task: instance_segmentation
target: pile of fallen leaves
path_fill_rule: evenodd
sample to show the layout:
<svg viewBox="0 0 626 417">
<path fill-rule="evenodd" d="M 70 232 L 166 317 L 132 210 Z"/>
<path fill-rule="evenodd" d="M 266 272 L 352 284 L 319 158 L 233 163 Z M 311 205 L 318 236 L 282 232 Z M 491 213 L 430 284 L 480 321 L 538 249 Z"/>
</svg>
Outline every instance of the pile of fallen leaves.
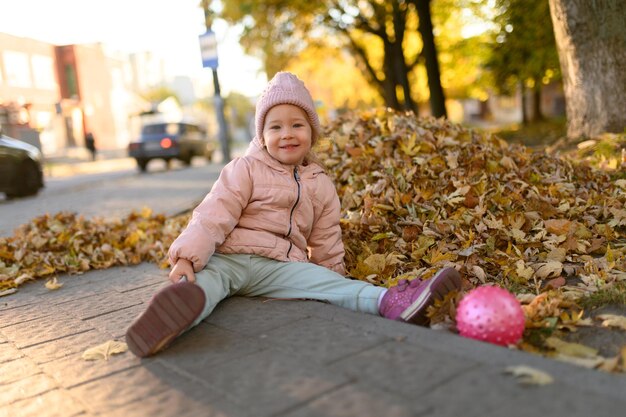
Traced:
<svg viewBox="0 0 626 417">
<path fill-rule="evenodd" d="M 429 310 L 432 326 L 454 329 L 455 307 L 464 293 L 480 285 L 497 285 L 512 291 L 522 303 L 527 318 L 524 339 L 517 347 L 611 371 L 626 370 L 626 336 L 622 346 L 609 357 L 602 357 L 595 348 L 565 341 L 564 333 L 573 333 L 585 327 L 611 326 L 626 335 L 626 317 L 601 313 L 595 321 L 582 309 L 580 300 L 595 294 L 626 287 L 626 180 L 583 163 L 530 150 L 520 145 L 510 145 L 497 137 L 442 120 L 417 118 L 413 115 L 380 110 L 341 117 L 328 127 L 317 149 L 337 187 L 343 210 L 341 222 L 344 236 L 347 269 L 352 277 L 387 287 L 401 279 L 430 278 L 440 267 L 455 266 L 464 277 L 465 288 Z M 68 213 L 40 217 L 19 228 L 12 237 L 0 238 L 0 295 L 12 292 L 23 282 L 38 278 L 149 261 L 166 266 L 166 250 L 188 221 L 189 214 L 168 219 L 147 209 L 119 220 L 87 219 Z"/>
<path fill-rule="evenodd" d="M 586 164 L 550 156 L 543 152 L 532 152 L 521 145 L 510 145 L 497 137 L 465 128 L 445 120 L 419 119 L 411 115 L 380 110 L 339 118 L 325 131 L 329 140 L 320 143 L 319 151 L 336 183 L 343 210 L 342 222 L 348 271 L 354 277 L 384 286 L 392 285 L 402 278 L 429 277 L 442 267 L 455 266 L 466 279 L 466 290 L 485 284 L 499 285 L 512 291 L 524 305 L 527 321 L 525 340 L 534 340 L 521 347 L 530 350 L 545 349 L 563 352 L 577 349 L 555 342 L 555 330 L 575 331 L 578 326 L 593 325 L 578 303 L 582 297 L 626 282 L 626 179 L 617 179 Z M 430 312 L 434 323 L 450 324 L 458 298 L 438 306 Z M 626 360 L 625 345 L 618 360 L 600 365 L 613 369 L 623 367 Z M 536 338 L 531 329 L 539 329 L 544 337 Z"/>
<path fill-rule="evenodd" d="M 55 281 L 49 283 L 50 288 L 56 288 L 56 275 L 64 273 L 79 274 L 92 269 L 103 269 L 119 265 L 137 264 L 144 261 L 156 262 L 163 267 L 167 266 L 166 255 L 167 250 L 189 219 L 185 216 L 168 219 L 163 214 L 153 214 L 151 210 L 146 208 L 139 212 L 134 212 L 122 219 L 85 218 L 74 213 L 59 213 L 53 216 L 43 215 L 18 228 L 12 237 L 0 238 L 0 295 L 6 295 L 14 292 L 19 285 L 27 281 L 49 277 Z"/>
</svg>

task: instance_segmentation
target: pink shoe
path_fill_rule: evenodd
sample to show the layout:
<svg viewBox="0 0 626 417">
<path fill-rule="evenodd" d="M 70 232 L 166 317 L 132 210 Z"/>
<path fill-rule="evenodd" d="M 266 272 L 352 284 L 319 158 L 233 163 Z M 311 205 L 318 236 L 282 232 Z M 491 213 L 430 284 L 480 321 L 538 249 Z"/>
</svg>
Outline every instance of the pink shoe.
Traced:
<svg viewBox="0 0 626 417">
<path fill-rule="evenodd" d="M 436 299 L 441 300 L 451 291 L 460 290 L 462 286 L 460 274 L 453 268 L 443 268 L 435 276 L 430 279 L 423 281 L 416 279 L 409 281 L 405 279 L 399 281 L 397 285 L 390 288 L 383 297 L 380 307 L 380 312 L 381 316 L 394 320 L 409 322 L 414 324 L 425 325 L 429 322 L 426 313 L 428 306 L 432 305 Z"/>
<path fill-rule="evenodd" d="M 138 317 L 134 321 L 126 331 L 126 342 L 130 350 L 138 357 L 145 357 L 155 354 L 169 345 L 174 339 L 188 328 L 200 316 L 205 304 L 205 295 L 203 290 L 195 284 L 187 282 L 178 282 L 164 288 L 154 295 L 145 311 Z"/>
</svg>

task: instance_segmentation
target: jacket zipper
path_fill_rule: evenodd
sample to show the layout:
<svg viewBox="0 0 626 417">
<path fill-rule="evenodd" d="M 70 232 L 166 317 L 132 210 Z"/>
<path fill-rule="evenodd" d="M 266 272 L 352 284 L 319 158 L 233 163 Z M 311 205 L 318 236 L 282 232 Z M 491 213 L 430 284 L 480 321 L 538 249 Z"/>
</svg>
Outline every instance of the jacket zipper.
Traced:
<svg viewBox="0 0 626 417">
<path fill-rule="evenodd" d="M 289 228 L 287 233 L 284 237 L 289 237 L 291 233 L 292 229 L 293 215 L 296 207 L 299 202 L 301 193 L 301 189 L 300 178 L 297 167 L 295 166 L 293 176 L 295 181 L 297 185 L 297 197 L 295 202 L 291 209 L 290 213 L 289 224 Z M 287 258 L 289 258 L 289 255 L 292 248 L 293 244 L 290 239 L 290 244 L 287 253 Z"/>
</svg>

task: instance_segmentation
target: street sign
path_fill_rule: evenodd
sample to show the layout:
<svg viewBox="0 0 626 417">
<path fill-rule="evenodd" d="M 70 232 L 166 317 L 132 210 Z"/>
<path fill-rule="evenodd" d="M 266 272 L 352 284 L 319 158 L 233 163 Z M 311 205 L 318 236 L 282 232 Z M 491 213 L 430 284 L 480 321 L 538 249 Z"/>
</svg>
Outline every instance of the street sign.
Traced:
<svg viewBox="0 0 626 417">
<path fill-rule="evenodd" d="M 217 42 L 215 33 L 211 30 L 206 30 L 208 31 L 199 36 L 200 49 L 201 53 L 203 67 L 208 68 L 217 69 L 218 65 Z"/>
</svg>

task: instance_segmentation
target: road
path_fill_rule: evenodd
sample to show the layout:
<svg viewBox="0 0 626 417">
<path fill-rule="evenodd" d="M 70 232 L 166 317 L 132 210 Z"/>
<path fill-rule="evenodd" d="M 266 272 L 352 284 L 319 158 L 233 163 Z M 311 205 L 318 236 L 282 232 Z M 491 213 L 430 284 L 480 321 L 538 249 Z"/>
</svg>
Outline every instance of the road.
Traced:
<svg viewBox="0 0 626 417">
<path fill-rule="evenodd" d="M 76 212 L 89 217 L 122 217 L 132 211 L 147 207 L 157 213 L 174 214 L 192 208 L 205 196 L 218 176 L 222 166 L 218 164 L 208 164 L 202 161 L 194 161 L 193 167 L 183 167 L 175 164 L 169 171 L 155 161 L 147 173 L 140 173 L 133 167 L 129 169 L 127 163 L 120 163 L 117 169 L 114 165 L 106 172 L 58 177 L 46 177 L 46 187 L 36 196 L 12 200 L 0 199 L 0 237 L 11 236 L 16 227 L 46 213 L 53 214 L 62 211 Z"/>
</svg>

